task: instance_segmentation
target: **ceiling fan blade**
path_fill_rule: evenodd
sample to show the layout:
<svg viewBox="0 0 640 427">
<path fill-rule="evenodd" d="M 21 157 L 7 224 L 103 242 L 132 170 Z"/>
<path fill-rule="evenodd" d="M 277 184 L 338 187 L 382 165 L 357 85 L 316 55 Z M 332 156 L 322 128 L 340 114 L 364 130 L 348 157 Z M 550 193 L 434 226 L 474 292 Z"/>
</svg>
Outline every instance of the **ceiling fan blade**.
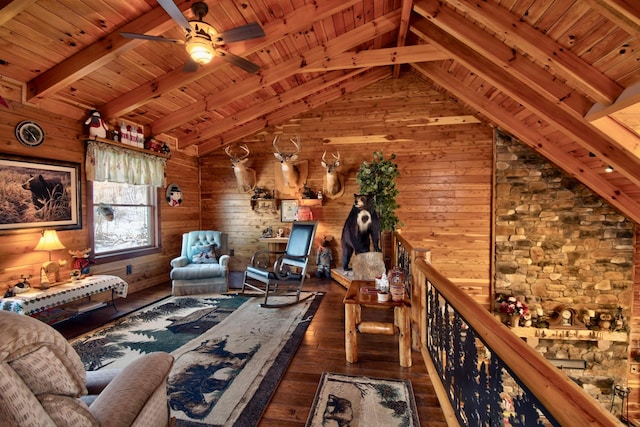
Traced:
<svg viewBox="0 0 640 427">
<path fill-rule="evenodd" d="M 175 22 L 179 25 L 186 31 L 190 31 L 190 27 L 189 22 L 182 13 L 172 0 L 157 0 L 160 5 Z"/>
<path fill-rule="evenodd" d="M 264 37 L 265 35 L 264 31 L 260 25 L 256 22 L 241 26 L 216 34 L 213 38 L 213 42 L 216 44 L 222 44 L 240 41 L 257 38 Z"/>
<path fill-rule="evenodd" d="M 189 60 L 184 64 L 183 69 L 184 72 L 195 72 L 199 69 L 199 64 L 195 61 L 193 59 L 189 58 Z"/>
<path fill-rule="evenodd" d="M 217 50 L 216 54 L 220 56 L 224 59 L 232 64 L 241 68 L 251 74 L 255 74 L 261 68 L 256 64 L 251 62 L 243 58 L 225 51 Z"/>
<path fill-rule="evenodd" d="M 164 42 L 168 42 L 176 44 L 185 44 L 184 40 L 172 39 L 162 37 L 158 36 L 154 36 L 142 34 L 123 32 L 121 32 L 120 35 L 126 38 L 140 39 L 154 41 Z"/>
</svg>

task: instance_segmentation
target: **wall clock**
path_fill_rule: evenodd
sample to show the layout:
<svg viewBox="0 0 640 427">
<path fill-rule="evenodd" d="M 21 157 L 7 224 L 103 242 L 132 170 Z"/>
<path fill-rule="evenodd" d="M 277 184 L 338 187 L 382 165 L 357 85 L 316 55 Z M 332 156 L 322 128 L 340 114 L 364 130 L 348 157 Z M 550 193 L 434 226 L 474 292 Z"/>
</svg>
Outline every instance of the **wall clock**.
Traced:
<svg viewBox="0 0 640 427">
<path fill-rule="evenodd" d="M 26 146 L 31 147 L 35 147 L 40 145 L 44 142 L 45 136 L 44 129 L 40 125 L 33 121 L 22 121 L 16 126 L 15 133 L 17 138 L 19 142 Z"/>
<path fill-rule="evenodd" d="M 562 320 L 561 322 L 562 326 L 572 326 L 573 324 L 573 313 L 570 309 L 565 309 L 560 313 Z"/>
</svg>

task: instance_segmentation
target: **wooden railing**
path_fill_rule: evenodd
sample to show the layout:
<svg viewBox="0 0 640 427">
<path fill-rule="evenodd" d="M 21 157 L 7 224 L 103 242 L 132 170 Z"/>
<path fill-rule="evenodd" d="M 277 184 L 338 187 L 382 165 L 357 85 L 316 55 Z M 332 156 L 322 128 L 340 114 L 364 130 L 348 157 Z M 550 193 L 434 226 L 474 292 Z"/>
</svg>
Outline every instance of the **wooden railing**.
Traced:
<svg viewBox="0 0 640 427">
<path fill-rule="evenodd" d="M 469 296 L 436 270 L 430 263 L 428 250 L 415 248 L 398 233 L 394 233 L 394 264 L 400 266 L 407 274 L 412 303 L 411 323 L 413 348 L 422 354 L 449 425 L 484 426 L 505 426 L 505 416 L 513 426 L 555 425 L 560 426 L 620 426 L 620 422 L 567 376 L 521 339 Z"/>
</svg>

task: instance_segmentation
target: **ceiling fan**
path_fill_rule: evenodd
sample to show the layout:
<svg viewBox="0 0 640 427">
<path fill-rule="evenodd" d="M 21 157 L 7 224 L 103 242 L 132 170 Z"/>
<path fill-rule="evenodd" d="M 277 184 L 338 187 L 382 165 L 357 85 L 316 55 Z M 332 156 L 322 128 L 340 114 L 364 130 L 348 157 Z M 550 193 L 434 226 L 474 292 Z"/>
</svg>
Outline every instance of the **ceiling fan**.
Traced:
<svg viewBox="0 0 640 427">
<path fill-rule="evenodd" d="M 120 33 L 123 37 L 180 44 L 184 44 L 191 59 L 184 65 L 184 71 L 195 72 L 199 65 L 207 64 L 216 54 L 236 66 L 252 74 L 256 73 L 259 69 L 258 65 L 243 58 L 220 49 L 216 49 L 217 45 L 257 38 L 266 36 L 258 22 L 244 25 L 222 32 L 218 32 L 209 24 L 203 21 L 203 17 L 208 13 L 208 6 L 203 2 L 196 2 L 190 7 L 198 20 L 188 21 L 172 0 L 158 0 L 159 4 L 176 23 L 182 27 L 185 32 L 185 40 L 171 39 L 158 36 L 123 32 Z"/>
</svg>

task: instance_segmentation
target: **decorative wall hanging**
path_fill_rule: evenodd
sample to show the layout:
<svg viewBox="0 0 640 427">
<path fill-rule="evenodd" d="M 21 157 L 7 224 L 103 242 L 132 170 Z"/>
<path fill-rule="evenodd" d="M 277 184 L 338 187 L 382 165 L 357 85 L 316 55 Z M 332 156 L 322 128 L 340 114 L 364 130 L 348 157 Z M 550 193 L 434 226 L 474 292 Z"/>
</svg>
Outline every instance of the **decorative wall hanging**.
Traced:
<svg viewBox="0 0 640 427">
<path fill-rule="evenodd" d="M 26 146 L 31 147 L 35 147 L 40 145 L 44 142 L 45 136 L 45 132 L 43 128 L 37 123 L 33 121 L 28 120 L 20 122 L 16 127 L 15 132 L 16 137 L 20 143 Z"/>
<path fill-rule="evenodd" d="M 283 151 L 277 146 L 281 136 L 280 134 L 274 136 L 273 145 L 275 151 L 274 155 L 279 162 L 275 166 L 275 189 L 282 194 L 289 195 L 297 195 L 304 184 L 306 183 L 308 174 L 308 160 L 297 161 L 299 153 L 301 149 L 300 136 L 296 135 L 296 139 L 290 138 L 290 141 L 296 149 L 293 151 Z"/>
<path fill-rule="evenodd" d="M 75 163 L 1 155 L 0 160 L 0 180 L 4 187 L 3 197 L 5 202 L 0 207 L 0 232 L 32 228 L 77 229 L 81 228 L 80 164 Z"/>
<path fill-rule="evenodd" d="M 281 222 L 292 222 L 296 220 L 296 216 L 298 205 L 298 200 L 282 200 L 281 205 Z"/>
<path fill-rule="evenodd" d="M 181 188 L 176 184 L 172 184 L 167 187 L 166 194 L 166 200 L 170 207 L 174 207 L 179 206 L 182 202 L 183 198 L 183 194 Z"/>
</svg>

